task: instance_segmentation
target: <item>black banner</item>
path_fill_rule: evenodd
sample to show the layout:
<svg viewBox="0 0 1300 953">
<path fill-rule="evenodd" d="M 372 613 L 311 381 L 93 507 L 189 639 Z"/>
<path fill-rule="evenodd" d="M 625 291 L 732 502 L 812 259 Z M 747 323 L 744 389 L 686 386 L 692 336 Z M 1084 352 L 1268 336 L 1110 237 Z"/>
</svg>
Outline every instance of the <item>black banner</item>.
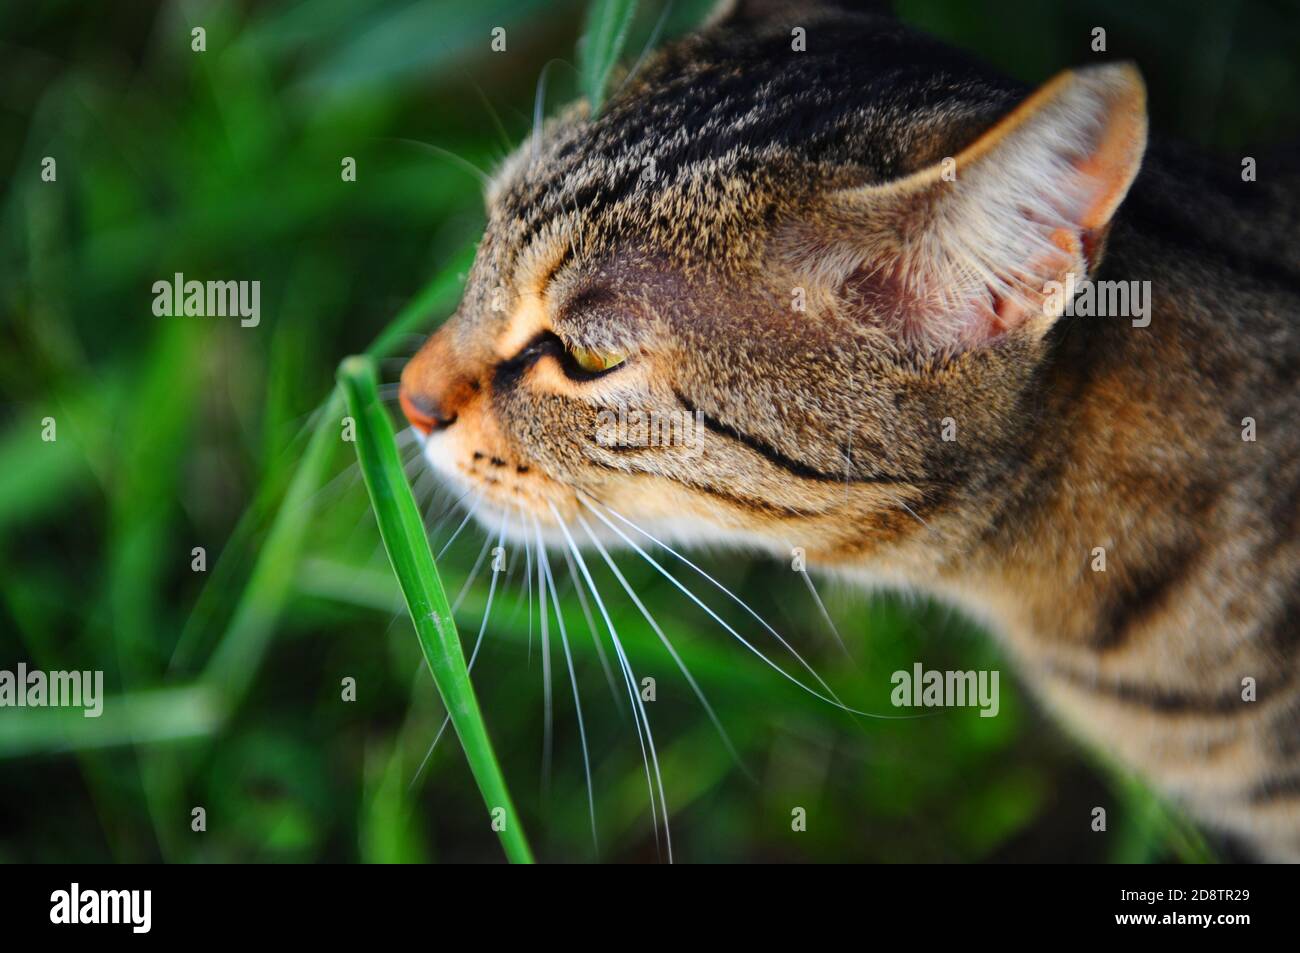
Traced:
<svg viewBox="0 0 1300 953">
<path fill-rule="evenodd" d="M 868 870 L 834 867 L 815 870 L 731 868 L 721 877 L 688 868 L 655 874 L 602 872 L 595 883 L 585 869 L 573 867 L 539 877 L 535 872 L 467 868 L 186 866 L 182 867 L 55 867 L 11 868 L 0 898 L 6 935 L 125 940 L 129 942 L 199 938 L 205 941 L 280 938 L 331 942 L 374 938 L 392 930 L 440 939 L 449 924 L 459 933 L 477 923 L 488 926 L 490 936 L 511 923 L 535 934 L 559 912 L 572 930 L 615 913 L 629 925 L 661 930 L 666 923 L 703 924 L 726 918 L 728 932 L 744 933 L 747 925 L 765 929 L 775 917 L 795 929 L 820 930 L 849 916 L 859 936 L 921 929 L 928 942 L 946 936 L 1024 939 L 1133 934 L 1184 941 L 1194 933 L 1224 941 L 1285 931 L 1294 926 L 1295 870 L 1284 867 L 884 867 Z"/>
</svg>

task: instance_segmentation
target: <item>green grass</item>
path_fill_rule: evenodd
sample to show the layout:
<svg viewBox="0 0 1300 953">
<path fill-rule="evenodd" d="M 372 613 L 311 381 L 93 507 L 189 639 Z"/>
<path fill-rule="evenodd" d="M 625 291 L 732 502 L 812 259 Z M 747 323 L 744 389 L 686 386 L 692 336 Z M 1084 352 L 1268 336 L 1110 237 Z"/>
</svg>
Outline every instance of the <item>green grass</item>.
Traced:
<svg viewBox="0 0 1300 953">
<path fill-rule="evenodd" d="M 634 0 L 595 0 L 588 4 L 584 33 L 579 43 L 579 70 L 582 90 L 589 104 L 592 117 L 598 115 L 604 103 L 609 78 L 619 60 L 638 6 Z"/>
<path fill-rule="evenodd" d="M 422 518 L 405 478 L 390 419 L 378 400 L 374 363 L 363 357 L 350 357 L 340 365 L 339 378 L 355 428 L 356 451 L 380 533 L 402 592 L 426 661 L 444 703 L 509 860 L 529 864 L 533 858 L 499 766 L 470 679 L 454 618 L 431 552 Z"/>
</svg>

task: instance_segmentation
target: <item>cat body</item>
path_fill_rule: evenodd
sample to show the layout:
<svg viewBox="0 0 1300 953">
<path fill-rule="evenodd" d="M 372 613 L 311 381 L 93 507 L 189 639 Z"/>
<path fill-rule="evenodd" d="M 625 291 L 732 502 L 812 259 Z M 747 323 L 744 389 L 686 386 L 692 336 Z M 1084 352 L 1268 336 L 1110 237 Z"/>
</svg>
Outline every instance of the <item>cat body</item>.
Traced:
<svg viewBox="0 0 1300 953">
<path fill-rule="evenodd" d="M 1027 684 L 1081 737 L 1213 825 L 1242 835 L 1265 856 L 1300 857 L 1300 611 L 1299 428 L 1300 198 L 1293 179 L 1243 182 L 1237 164 L 1215 164 L 1147 139 L 1144 88 L 1134 68 L 1113 64 L 1064 74 L 1034 93 L 883 16 L 817 4 L 731 3 L 706 30 L 668 46 L 629 79 L 594 120 L 581 105 L 552 121 L 506 163 L 489 192 L 490 221 L 460 309 L 403 372 L 402 402 L 436 469 L 482 496 L 484 512 L 561 546 L 584 533 L 619 544 L 618 517 L 680 543 L 728 543 L 781 556 L 801 548 L 810 567 L 866 582 L 925 591 L 962 606 L 1005 642 Z M 613 445 L 594 439 L 602 413 L 628 408 L 702 421 L 701 445 Z M 791 49 L 794 28 L 806 31 L 806 49 Z"/>
</svg>

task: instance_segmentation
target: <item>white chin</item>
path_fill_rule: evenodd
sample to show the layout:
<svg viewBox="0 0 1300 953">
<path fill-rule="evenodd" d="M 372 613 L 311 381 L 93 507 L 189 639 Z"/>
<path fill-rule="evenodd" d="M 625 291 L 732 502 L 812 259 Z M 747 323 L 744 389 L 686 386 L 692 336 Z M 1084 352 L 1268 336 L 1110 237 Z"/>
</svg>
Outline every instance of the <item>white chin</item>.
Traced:
<svg viewBox="0 0 1300 953">
<path fill-rule="evenodd" d="M 485 533 L 494 538 L 503 534 L 505 541 L 518 544 L 536 545 L 538 531 L 549 550 L 567 550 L 568 540 L 550 513 L 535 513 L 516 506 L 505 506 L 482 495 L 480 485 L 465 478 L 454 463 L 460 450 L 449 432 L 440 432 L 427 436 L 415 430 L 426 461 L 455 497 L 462 497 L 461 510 L 473 507 L 475 519 Z M 677 548 L 723 548 L 762 552 L 784 558 L 790 549 L 778 542 L 757 539 L 751 534 L 735 530 L 726 530 L 694 517 L 660 517 L 644 520 L 633 514 L 624 514 L 633 523 L 658 540 Z M 608 549 L 625 549 L 630 547 L 620 533 L 650 553 L 657 548 L 655 542 L 608 511 L 602 513 L 617 532 L 590 511 L 583 511 L 585 525 L 573 519 L 566 526 L 574 543 L 584 550 L 592 547 L 589 531 Z"/>
</svg>

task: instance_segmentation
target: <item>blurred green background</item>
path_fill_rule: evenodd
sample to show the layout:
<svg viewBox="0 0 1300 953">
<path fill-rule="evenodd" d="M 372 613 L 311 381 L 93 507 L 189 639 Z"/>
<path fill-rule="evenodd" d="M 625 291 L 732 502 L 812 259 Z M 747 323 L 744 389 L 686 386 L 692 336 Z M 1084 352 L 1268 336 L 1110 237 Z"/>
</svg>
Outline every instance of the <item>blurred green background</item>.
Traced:
<svg viewBox="0 0 1300 953">
<path fill-rule="evenodd" d="M 573 97 L 580 2 L 409 0 L 214 3 L 142 2 L 5 4 L 0 9 L 0 615 L 0 668 L 104 669 L 109 700 L 97 721 L 66 711 L 0 708 L 0 861 L 498 861 L 502 854 L 453 736 L 444 739 L 417 780 L 417 769 L 444 717 L 378 541 L 350 446 L 330 428 L 308 443 L 340 358 L 367 347 L 399 314 L 424 333 L 450 312 L 483 218 L 478 182 L 465 163 L 488 169 L 528 133 L 544 68 L 548 111 Z M 698 558 L 788 637 L 850 704 L 888 711 L 889 671 L 912 667 L 1003 670 L 1002 714 L 986 720 L 969 708 L 911 722 L 857 722 L 800 692 L 754 658 L 644 564 L 619 559 L 714 705 L 753 780 L 738 768 L 658 640 L 606 571 L 596 573 L 638 673 L 658 680 L 652 713 L 678 861 L 1203 860 L 1214 852 L 1140 788 L 1115 775 L 1045 722 L 985 636 L 945 607 L 818 584 L 854 659 L 843 657 L 806 587 L 783 566 L 706 553 Z M 905 1 L 900 15 L 1032 83 L 1093 58 L 1090 29 L 1107 28 L 1109 56 L 1136 57 L 1149 81 L 1154 129 L 1229 151 L 1293 139 L 1300 124 L 1299 19 L 1293 3 Z M 540 860 L 654 861 L 657 857 L 640 752 L 625 701 L 611 696 L 570 585 L 563 586 L 590 741 L 600 849 L 593 849 L 571 692 L 556 656 L 554 763 L 544 769 L 542 664 L 521 553 L 512 552 L 474 677 L 512 791 Z M 261 324 L 247 329 L 231 319 L 154 317 L 151 284 L 173 276 L 261 281 Z M 454 597 L 482 551 L 483 534 L 467 526 L 440 563 Z M 416 482 L 439 550 L 462 520 L 424 478 Z M 488 588 L 484 572 L 466 591 L 458 619 L 465 639 L 477 633 Z M 635 60 L 665 8 L 642 3 L 623 59 Z M 664 37 L 687 31 L 710 4 L 677 2 L 663 21 Z M 420 339 L 399 327 L 381 371 L 390 383 Z M 757 625 L 722 595 L 691 585 L 744 634 L 760 638 Z M 1109 833 L 1090 832 L 1092 806 L 1108 808 Z M 490 52 L 492 27 L 507 28 L 507 52 Z M 808 810 L 807 832 L 791 831 L 792 808 Z M 356 158 L 357 181 L 341 180 L 342 157 Z M 57 181 L 41 181 L 43 157 L 57 160 Z M 193 807 L 207 810 L 207 831 L 191 831 Z M 206 53 L 190 49 L 193 27 L 206 29 Z M 356 702 L 340 698 L 345 677 L 357 679 Z M 192 570 L 193 547 L 206 549 L 207 571 Z M 43 418 L 56 419 L 57 440 L 41 440 Z"/>
</svg>

